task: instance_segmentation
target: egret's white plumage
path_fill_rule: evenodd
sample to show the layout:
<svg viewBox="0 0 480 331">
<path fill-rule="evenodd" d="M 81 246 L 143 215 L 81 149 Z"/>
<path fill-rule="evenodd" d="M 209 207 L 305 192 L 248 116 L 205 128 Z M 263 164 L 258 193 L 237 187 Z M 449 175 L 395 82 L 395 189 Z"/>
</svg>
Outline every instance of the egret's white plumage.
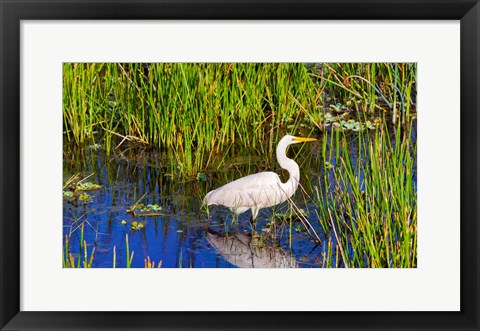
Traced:
<svg viewBox="0 0 480 331">
<path fill-rule="evenodd" d="M 237 215 L 251 209 L 253 220 L 257 217 L 258 211 L 262 208 L 270 207 L 282 203 L 291 197 L 295 192 L 299 184 L 300 176 L 300 172 L 298 164 L 293 160 L 286 156 L 286 150 L 289 145 L 303 142 L 314 141 L 317 139 L 311 138 L 303 138 L 286 135 L 279 141 L 276 151 L 277 160 L 282 168 L 287 170 L 290 176 L 287 182 L 283 183 L 275 172 L 263 172 L 246 176 L 236 180 L 212 191 L 208 192 L 204 199 L 204 204 L 208 205 L 223 205 L 230 208 Z"/>
</svg>

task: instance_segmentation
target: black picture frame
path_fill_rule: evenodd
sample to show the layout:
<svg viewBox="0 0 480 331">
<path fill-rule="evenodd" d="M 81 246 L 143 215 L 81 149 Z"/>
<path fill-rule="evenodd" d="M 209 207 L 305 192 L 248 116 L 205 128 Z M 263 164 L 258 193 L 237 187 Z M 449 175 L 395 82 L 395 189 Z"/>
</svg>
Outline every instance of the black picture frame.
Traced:
<svg viewBox="0 0 480 331">
<path fill-rule="evenodd" d="M 47 0 L 26 1 L 0 0 L 0 44 L 1 50 L 0 85 L 0 248 L 0 327 L 4 330 L 74 330 L 128 329 L 145 330 L 186 330 L 215 329 L 254 330 L 327 329 L 351 330 L 362 329 L 420 329 L 479 330 L 479 238 L 479 168 L 480 52 L 480 5 L 478 0 L 426 0 L 412 1 L 390 0 L 328 0 L 271 0 L 250 1 L 246 0 L 191 0 L 97 1 L 79 0 L 69 1 Z M 302 20 L 323 19 L 362 20 L 460 20 L 461 26 L 461 310 L 457 312 L 58 312 L 20 312 L 20 221 L 21 211 L 20 198 L 20 22 L 24 20 L 61 20 L 102 20 L 163 19 L 293 19 Z"/>
</svg>

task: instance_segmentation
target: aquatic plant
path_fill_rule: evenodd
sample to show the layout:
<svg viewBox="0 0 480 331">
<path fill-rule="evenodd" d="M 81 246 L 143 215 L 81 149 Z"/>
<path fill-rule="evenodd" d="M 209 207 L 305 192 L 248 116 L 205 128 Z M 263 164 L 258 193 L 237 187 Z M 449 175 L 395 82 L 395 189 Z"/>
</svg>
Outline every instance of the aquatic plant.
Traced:
<svg viewBox="0 0 480 331">
<path fill-rule="evenodd" d="M 62 253 L 62 264 L 63 268 L 92 268 L 93 264 L 96 247 L 94 245 L 90 252 L 88 252 L 88 246 L 86 240 L 83 239 L 84 235 L 84 224 L 80 226 L 79 252 L 77 255 L 70 252 L 70 241 L 71 237 L 67 234 L 65 235 L 65 239 L 63 243 L 64 249 Z M 128 234 L 126 234 L 125 240 L 126 263 L 125 268 L 131 268 L 134 255 L 134 251 L 130 251 L 128 238 Z M 151 261 L 149 255 L 144 262 L 144 268 L 155 268 L 155 262 Z M 114 244 L 113 249 L 113 253 L 112 268 L 116 268 L 116 247 Z M 158 263 L 156 268 L 161 268 L 162 264 L 161 259 Z"/>
<path fill-rule="evenodd" d="M 359 133 L 355 142 L 356 155 L 351 152 L 352 145 L 347 143 L 346 131 L 330 131 L 330 139 L 325 138 L 322 148 L 322 156 L 327 160 L 322 171 L 322 185 L 314 185 L 315 194 L 312 200 L 317 208 L 317 217 L 326 234 L 331 234 L 340 250 L 341 261 L 345 266 L 368 267 L 415 267 L 417 252 L 417 231 L 415 163 L 416 143 L 410 139 L 410 130 L 404 131 L 397 129 L 393 141 L 386 129 L 368 133 Z"/>
<path fill-rule="evenodd" d="M 146 260 L 145 258 L 144 261 L 144 268 L 161 268 L 162 266 L 162 261 L 160 260 L 157 265 L 157 267 L 155 267 L 155 262 L 150 260 L 150 258 L 148 255 Z"/>
<path fill-rule="evenodd" d="M 87 243 L 84 239 L 84 224 L 83 222 L 80 228 L 79 251 L 76 256 L 70 252 L 70 238 L 72 237 L 67 234 L 65 236 L 64 248 L 62 260 L 63 260 L 63 268 L 81 268 L 79 267 L 87 268 L 91 268 L 92 266 L 95 251 L 95 247 L 88 253 Z"/>
<path fill-rule="evenodd" d="M 179 172 L 192 175 L 220 160 L 218 152 L 234 144 L 246 147 L 274 150 L 274 143 L 281 127 L 288 123 L 297 123 L 301 115 L 295 102 L 317 108 L 315 88 L 305 67 L 300 64 L 99 64 L 65 63 L 64 68 L 64 130 L 66 140 L 78 144 L 102 141 L 106 152 L 111 154 L 114 150 L 113 141 L 118 141 L 117 148 L 126 140 L 159 148 L 175 155 Z M 269 137 L 269 145 L 258 144 L 267 132 Z"/>
</svg>

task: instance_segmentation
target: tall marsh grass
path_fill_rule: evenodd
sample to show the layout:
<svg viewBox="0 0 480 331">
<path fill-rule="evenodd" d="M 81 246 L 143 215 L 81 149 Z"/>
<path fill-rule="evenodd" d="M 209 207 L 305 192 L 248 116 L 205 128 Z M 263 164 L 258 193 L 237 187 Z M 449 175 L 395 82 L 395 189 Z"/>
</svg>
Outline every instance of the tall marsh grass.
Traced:
<svg viewBox="0 0 480 331">
<path fill-rule="evenodd" d="M 96 247 L 96 244 L 91 245 L 87 245 L 86 240 L 83 240 L 85 228 L 83 222 L 80 228 L 79 252 L 76 255 L 70 251 L 70 247 L 73 246 L 71 242 L 71 235 L 66 234 L 63 243 L 64 249 L 62 253 L 62 268 L 92 268 L 94 259 L 94 255 Z M 128 239 L 128 234 L 126 234 L 125 249 L 126 258 L 125 261 L 125 268 L 131 268 L 134 255 L 134 251 L 130 251 Z M 144 262 L 144 268 L 155 268 L 155 264 L 148 255 Z M 116 246 L 113 246 L 113 253 L 112 268 L 117 268 Z M 159 261 L 156 268 L 161 268 L 163 261 Z M 88 250 L 88 246 L 93 246 L 89 254 Z"/>
<path fill-rule="evenodd" d="M 107 152 L 111 153 L 114 147 L 113 141 L 131 140 L 164 150 L 175 155 L 179 172 L 191 174 L 200 171 L 221 158 L 217 153 L 235 144 L 272 153 L 278 133 L 286 124 L 297 124 L 302 115 L 295 100 L 309 108 L 316 107 L 315 86 L 304 66 L 295 64 L 85 64 L 64 64 L 64 124 L 66 140 L 80 144 L 101 139 Z M 270 144 L 263 144 L 266 135 Z"/>
<path fill-rule="evenodd" d="M 293 64 L 173 64 L 67 63 L 63 66 L 64 75 L 63 112 L 65 141 L 77 144 L 100 144 L 109 154 L 126 141 L 131 141 L 164 151 L 174 155 L 179 174 L 191 175 L 219 166 L 223 159 L 223 152 L 237 146 L 254 150 L 261 154 L 273 154 L 276 142 L 285 131 L 296 132 L 302 127 L 321 128 L 326 103 L 341 103 L 354 110 L 369 114 L 388 113 L 392 123 L 399 121 L 406 123 L 411 114 L 416 72 L 414 64 L 331 64 L 315 65 Z"/>
<path fill-rule="evenodd" d="M 416 142 L 412 141 L 408 131 L 397 130 L 393 140 L 387 129 L 368 133 L 359 133 L 353 144 L 357 152 L 352 155 L 352 143 L 348 144 L 344 131 L 330 132 L 334 136 L 332 141 L 337 141 L 336 147 L 330 148 L 323 144 L 322 154 L 326 162 L 323 170 L 322 185 L 315 186 L 314 202 L 318 218 L 325 233 L 333 237 L 339 246 L 341 259 L 346 267 L 416 267 L 417 245 L 417 207 L 415 158 L 416 152 Z"/>
</svg>

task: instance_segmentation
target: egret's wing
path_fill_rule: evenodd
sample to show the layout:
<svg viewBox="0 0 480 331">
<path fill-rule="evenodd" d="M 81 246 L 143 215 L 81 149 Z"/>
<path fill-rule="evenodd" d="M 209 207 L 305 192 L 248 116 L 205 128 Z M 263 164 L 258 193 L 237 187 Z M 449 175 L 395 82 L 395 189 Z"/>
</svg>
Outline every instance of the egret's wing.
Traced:
<svg viewBox="0 0 480 331">
<path fill-rule="evenodd" d="M 250 208 L 255 207 L 261 208 L 274 205 L 280 202 L 278 197 L 282 195 L 282 192 L 279 184 L 281 183 L 279 176 L 273 172 L 263 172 L 261 173 L 253 174 L 236 180 L 208 193 L 205 198 L 208 204 L 220 204 L 231 208 L 246 207 Z"/>
</svg>

